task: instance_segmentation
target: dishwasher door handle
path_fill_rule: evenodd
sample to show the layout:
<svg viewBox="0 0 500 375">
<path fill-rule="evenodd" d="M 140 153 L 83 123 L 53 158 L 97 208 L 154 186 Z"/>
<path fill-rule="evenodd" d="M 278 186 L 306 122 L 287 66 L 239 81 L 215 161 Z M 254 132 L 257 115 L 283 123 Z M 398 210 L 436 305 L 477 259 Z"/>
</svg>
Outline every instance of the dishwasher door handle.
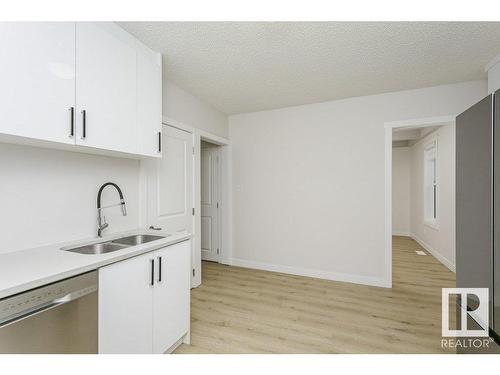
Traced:
<svg viewBox="0 0 500 375">
<path fill-rule="evenodd" d="M 41 313 L 52 309 L 71 301 L 70 299 L 66 300 L 58 299 L 51 302 L 37 307 L 17 315 L 12 316 L 0 322 L 0 329 L 7 326 L 18 322 Z"/>
<path fill-rule="evenodd" d="M 13 315 L 4 319 L 5 320 L 0 320 L 0 329 L 11 324 L 21 321 L 25 319 L 39 314 L 70 302 L 84 296 L 80 293 L 69 293 L 62 297 L 53 300 L 53 301 L 34 307 L 19 314 Z M 96 287 L 92 287 L 86 290 L 85 294 L 95 291 L 97 291 L 97 285 Z"/>
</svg>

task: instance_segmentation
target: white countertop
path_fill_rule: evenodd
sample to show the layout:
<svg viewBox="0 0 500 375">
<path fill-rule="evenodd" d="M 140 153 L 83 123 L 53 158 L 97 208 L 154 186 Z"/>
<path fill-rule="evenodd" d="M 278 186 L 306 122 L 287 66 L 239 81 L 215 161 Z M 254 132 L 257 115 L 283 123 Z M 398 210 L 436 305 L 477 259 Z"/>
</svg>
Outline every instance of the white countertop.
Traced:
<svg viewBox="0 0 500 375">
<path fill-rule="evenodd" d="M 103 266 L 183 241 L 193 237 L 188 233 L 177 233 L 173 234 L 162 231 L 143 230 L 138 229 L 131 231 L 116 233 L 100 238 L 93 238 L 56 244 L 13 252 L 0 255 L 0 299 L 15 294 L 34 288 L 96 269 Z M 107 241 L 134 234 L 148 234 L 166 236 L 165 238 L 153 241 L 142 245 L 132 246 L 108 253 L 94 255 L 82 254 L 61 250 L 62 247 L 69 247 Z"/>
</svg>

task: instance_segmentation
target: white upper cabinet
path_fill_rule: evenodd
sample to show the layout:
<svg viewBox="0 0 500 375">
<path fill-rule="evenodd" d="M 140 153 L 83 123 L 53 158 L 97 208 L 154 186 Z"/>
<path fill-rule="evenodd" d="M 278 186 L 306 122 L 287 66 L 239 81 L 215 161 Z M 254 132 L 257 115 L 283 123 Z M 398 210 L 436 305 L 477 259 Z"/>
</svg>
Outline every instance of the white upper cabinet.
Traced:
<svg viewBox="0 0 500 375">
<path fill-rule="evenodd" d="M 161 55 L 152 51 L 137 40 L 136 44 L 137 58 L 137 121 L 139 148 L 139 154 L 156 157 L 161 157 L 161 142 L 162 112 L 162 95 L 161 72 Z"/>
<path fill-rule="evenodd" d="M 0 22 L 0 49 L 2 56 L 0 60 L 0 141 L 35 145 L 94 153 L 118 155 L 125 154 L 152 157 L 161 157 L 161 55 L 152 51 L 114 23 L 98 22 L 68 23 L 58 22 Z"/>
<path fill-rule="evenodd" d="M 2 57 L 0 59 L 0 133 L 68 144 L 74 144 L 74 137 L 71 137 L 71 109 L 75 104 L 75 23 L 32 23 L 0 22 L 0 49 Z"/>
<path fill-rule="evenodd" d="M 103 149 L 133 153 L 138 153 L 137 130 L 137 82 L 136 59 L 136 42 L 134 38 L 116 25 L 112 23 L 104 23 L 84 22 L 76 24 L 76 51 L 77 83 L 76 87 L 77 119 L 77 144 Z"/>
</svg>

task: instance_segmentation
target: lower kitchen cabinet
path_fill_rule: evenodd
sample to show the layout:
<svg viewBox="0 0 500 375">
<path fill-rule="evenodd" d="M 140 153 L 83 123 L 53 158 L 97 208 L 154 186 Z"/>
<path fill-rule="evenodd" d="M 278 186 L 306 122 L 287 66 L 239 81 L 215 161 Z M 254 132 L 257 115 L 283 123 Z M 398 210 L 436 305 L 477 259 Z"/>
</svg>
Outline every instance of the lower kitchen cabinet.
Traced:
<svg viewBox="0 0 500 375">
<path fill-rule="evenodd" d="M 98 308 L 98 347 L 99 353 L 152 353 L 152 343 L 153 287 L 150 282 L 151 274 L 152 254 L 146 254 L 104 267 L 99 269 Z"/>
<path fill-rule="evenodd" d="M 190 321 L 190 242 L 188 241 L 159 250 L 155 254 L 155 260 L 161 268 L 161 273 L 158 273 L 157 283 L 153 290 L 153 353 L 163 353 L 185 335 L 189 329 Z"/>
<path fill-rule="evenodd" d="M 116 263 L 99 269 L 99 353 L 164 353 L 189 332 L 190 318 L 190 241 L 186 241 Z"/>
</svg>

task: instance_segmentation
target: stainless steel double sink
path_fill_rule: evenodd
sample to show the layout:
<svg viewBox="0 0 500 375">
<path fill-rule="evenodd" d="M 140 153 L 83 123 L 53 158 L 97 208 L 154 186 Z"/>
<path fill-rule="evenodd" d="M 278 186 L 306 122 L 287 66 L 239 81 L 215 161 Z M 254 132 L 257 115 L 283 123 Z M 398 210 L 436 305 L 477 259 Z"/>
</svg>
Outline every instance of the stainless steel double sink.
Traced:
<svg viewBox="0 0 500 375">
<path fill-rule="evenodd" d="M 160 239 L 167 237 L 165 236 L 154 235 L 144 234 L 138 234 L 124 237 L 104 242 L 85 245 L 76 247 L 62 248 L 61 250 L 73 252 L 83 254 L 95 255 L 99 254 L 103 254 L 112 252 L 129 247 L 143 244 Z"/>
</svg>

